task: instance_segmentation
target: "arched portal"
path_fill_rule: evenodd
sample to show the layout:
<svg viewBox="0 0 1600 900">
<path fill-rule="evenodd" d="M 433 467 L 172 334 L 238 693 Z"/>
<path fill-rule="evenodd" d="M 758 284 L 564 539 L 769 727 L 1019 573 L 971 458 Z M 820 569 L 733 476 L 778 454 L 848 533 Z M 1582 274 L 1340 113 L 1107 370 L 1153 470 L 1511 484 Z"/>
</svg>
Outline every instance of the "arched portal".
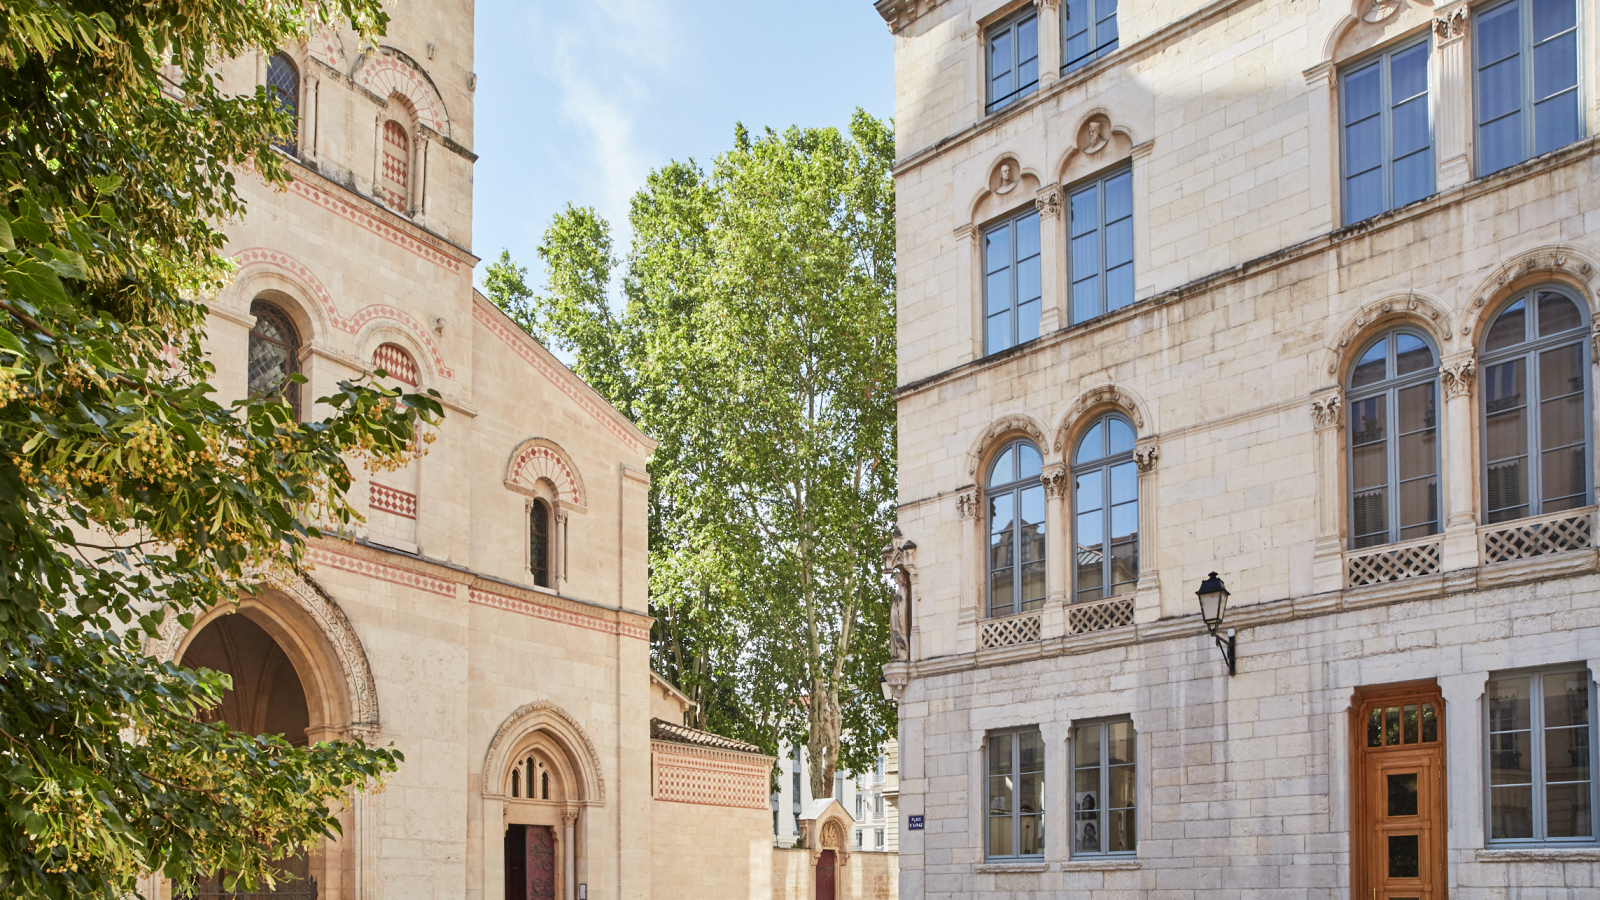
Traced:
<svg viewBox="0 0 1600 900">
<path fill-rule="evenodd" d="M 280 735 L 293 745 L 306 746 L 311 722 L 307 694 L 287 652 L 268 631 L 245 614 L 231 614 L 214 617 L 191 638 L 179 661 L 185 667 L 210 669 L 230 675 L 233 685 L 224 695 L 222 703 L 208 712 L 206 718 L 250 735 Z M 317 900 L 317 882 L 312 871 L 312 860 L 304 853 L 292 853 L 274 866 L 287 874 L 273 889 L 261 884 L 252 896 L 277 900 Z M 174 900 L 219 900 L 236 896 L 224 888 L 224 873 L 219 872 L 187 886 L 174 885 Z"/>
<path fill-rule="evenodd" d="M 814 900 L 835 900 L 836 876 L 836 860 L 835 851 L 831 849 L 822 851 L 816 864 Z"/>
</svg>

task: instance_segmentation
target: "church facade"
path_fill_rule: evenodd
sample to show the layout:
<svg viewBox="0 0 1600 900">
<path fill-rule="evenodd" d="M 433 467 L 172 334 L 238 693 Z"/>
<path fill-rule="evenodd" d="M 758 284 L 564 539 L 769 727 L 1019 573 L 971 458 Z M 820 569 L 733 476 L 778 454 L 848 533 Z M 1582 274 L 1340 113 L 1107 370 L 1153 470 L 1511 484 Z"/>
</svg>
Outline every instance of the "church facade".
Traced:
<svg viewBox="0 0 1600 900">
<path fill-rule="evenodd" d="M 321 417 L 315 401 L 342 380 L 381 370 L 390 385 L 438 391 L 447 415 L 425 453 L 396 471 L 358 471 L 353 496 L 367 520 L 348 534 L 313 541 L 303 577 L 201 616 L 190 630 L 171 622 L 152 655 L 229 672 L 235 685 L 219 715 L 239 729 L 284 734 L 293 742 L 356 738 L 401 749 L 406 761 L 386 786 L 342 811 L 343 837 L 286 864 L 293 875 L 276 896 L 328 900 L 645 900 L 767 897 L 770 893 L 769 779 L 773 761 L 754 747 L 682 727 L 689 701 L 650 670 L 647 604 L 647 464 L 655 444 L 475 290 L 472 281 L 473 9 L 456 0 L 391 5 L 389 33 L 374 47 L 347 30 L 321 29 L 307 43 L 223 64 L 225 83 L 244 91 L 264 84 L 297 121 L 297 132 L 278 148 L 292 161 L 294 183 L 281 193 L 241 177 L 249 215 L 226 229 L 237 279 L 209 304 L 208 345 L 220 399 L 278 393 L 306 420 Z M 147 897 L 222 896 L 219 884 L 174 885 L 153 878 Z"/>
<path fill-rule="evenodd" d="M 1595 707 L 1600 621 L 1595 495 L 1600 293 L 1600 49 L 1592 0 L 1303 0 L 1293 3 L 1210 0 L 1134 5 L 1105 0 L 878 0 L 895 38 L 899 299 L 899 570 L 909 587 L 906 649 L 883 672 L 900 705 L 901 898 L 1435 899 L 1589 897 L 1600 882 Z"/>
</svg>

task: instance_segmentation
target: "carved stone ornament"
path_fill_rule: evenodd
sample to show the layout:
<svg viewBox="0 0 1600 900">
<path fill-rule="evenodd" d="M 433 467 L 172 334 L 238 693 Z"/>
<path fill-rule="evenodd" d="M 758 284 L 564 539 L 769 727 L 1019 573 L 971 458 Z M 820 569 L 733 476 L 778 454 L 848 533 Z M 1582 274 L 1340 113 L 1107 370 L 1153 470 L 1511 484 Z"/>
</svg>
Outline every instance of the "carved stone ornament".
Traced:
<svg viewBox="0 0 1600 900">
<path fill-rule="evenodd" d="M 1054 218 L 1061 213 L 1063 206 L 1062 194 L 1059 188 L 1053 186 L 1044 190 L 1035 200 L 1035 206 L 1041 217 L 1047 219 Z"/>
<path fill-rule="evenodd" d="M 938 6 L 941 0 L 880 0 L 874 5 L 885 21 L 891 32 L 897 34 L 917 18 Z"/>
<path fill-rule="evenodd" d="M 890 612 L 890 659 L 900 663 L 909 659 L 909 633 L 910 581 L 908 573 L 902 568 L 896 568 L 891 574 L 892 597 Z"/>
<path fill-rule="evenodd" d="M 972 519 L 978 514 L 979 501 L 975 489 L 959 494 L 956 501 L 959 515 L 961 519 Z"/>
<path fill-rule="evenodd" d="M 1470 358 L 1441 366 L 1440 372 L 1443 391 L 1446 399 L 1462 396 L 1470 396 L 1472 380 L 1475 374 L 1475 360 Z"/>
<path fill-rule="evenodd" d="M 1041 477 L 1048 498 L 1065 497 L 1071 481 L 1068 471 L 1059 468 L 1053 471 L 1046 471 Z"/>
<path fill-rule="evenodd" d="M 1446 41 L 1464 36 L 1467 31 L 1470 14 L 1467 6 L 1463 5 L 1442 16 L 1433 19 L 1433 29 L 1439 41 Z"/>
<path fill-rule="evenodd" d="M 1324 399 L 1313 401 L 1311 407 L 1313 419 L 1316 428 L 1321 429 L 1335 427 L 1341 425 L 1342 401 L 1341 396 L 1336 393 Z"/>
<path fill-rule="evenodd" d="M 1596 360 L 1600 360 L 1600 324 L 1596 324 L 1592 338 L 1593 346 L 1593 354 L 1592 359 Z"/>
<path fill-rule="evenodd" d="M 1089 121 L 1080 149 L 1085 155 L 1093 155 L 1104 149 L 1108 142 L 1108 128 L 1105 120 L 1097 118 Z"/>
<path fill-rule="evenodd" d="M 1382 22 L 1393 16 L 1402 6 L 1401 0 L 1373 0 L 1362 16 L 1363 21 L 1374 24 Z"/>
<path fill-rule="evenodd" d="M 547 701 L 534 701 L 521 706 L 511 713 L 498 729 L 486 753 L 483 771 L 484 778 L 492 780 L 501 777 L 505 754 L 526 736 L 537 731 L 549 732 L 567 752 L 581 784 L 592 777 L 592 785 L 585 785 L 586 790 L 592 789 L 594 796 L 582 798 L 604 802 L 606 798 L 606 789 L 599 756 L 594 744 L 577 719 L 555 704 Z M 587 759 L 575 758 L 583 753 Z"/>
<path fill-rule="evenodd" d="M 1159 447 L 1153 443 L 1144 446 L 1135 448 L 1134 459 L 1139 473 L 1147 474 L 1153 471 L 1159 456 Z"/>
<path fill-rule="evenodd" d="M 968 457 L 968 475 L 975 475 L 984 452 L 993 445 L 1004 434 L 1018 432 L 1023 433 L 1041 447 L 1048 443 L 1031 418 L 1025 415 L 1018 414 L 1005 417 L 993 423 L 990 427 L 971 448 Z"/>
<path fill-rule="evenodd" d="M 569 828 L 574 827 L 579 817 L 579 811 L 575 809 L 569 809 L 563 811 L 561 815 L 564 827 Z"/>
<path fill-rule="evenodd" d="M 1059 0 L 1035 0 L 1037 7 L 1042 11 L 1046 13 L 1053 13 L 1059 8 Z"/>
<path fill-rule="evenodd" d="M 1115 385 L 1108 384 L 1091 389 L 1080 396 L 1074 405 L 1072 415 L 1058 427 L 1054 450 L 1057 454 L 1063 449 L 1071 421 L 1082 417 L 1089 409 L 1102 404 L 1113 405 L 1131 420 L 1136 430 L 1144 430 L 1145 424 L 1139 405 L 1131 394 L 1120 389 Z"/>
<path fill-rule="evenodd" d="M 994 193 L 1002 195 L 1007 194 L 1016 188 L 1020 182 L 1016 169 L 1016 165 L 1008 159 L 999 166 L 997 182 L 992 189 Z"/>
</svg>

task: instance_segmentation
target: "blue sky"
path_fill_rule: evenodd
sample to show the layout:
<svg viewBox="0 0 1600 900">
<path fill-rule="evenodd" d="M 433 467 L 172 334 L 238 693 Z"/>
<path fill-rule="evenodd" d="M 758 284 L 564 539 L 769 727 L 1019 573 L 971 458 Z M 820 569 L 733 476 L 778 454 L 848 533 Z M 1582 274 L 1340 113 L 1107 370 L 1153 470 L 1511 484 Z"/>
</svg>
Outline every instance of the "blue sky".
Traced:
<svg viewBox="0 0 1600 900">
<path fill-rule="evenodd" d="M 588 0 L 479 0 L 476 7 L 476 89 L 474 251 L 485 260 L 477 274 L 506 247 L 540 285 L 544 275 L 534 251 L 552 216 L 569 202 L 596 207 L 615 227 L 624 226 L 629 201 L 649 172 L 671 160 L 693 158 L 705 166 L 731 143 L 735 122 L 781 130 L 792 124 L 845 126 L 857 105 L 882 118 L 893 114 L 892 36 L 868 0 Z"/>
</svg>

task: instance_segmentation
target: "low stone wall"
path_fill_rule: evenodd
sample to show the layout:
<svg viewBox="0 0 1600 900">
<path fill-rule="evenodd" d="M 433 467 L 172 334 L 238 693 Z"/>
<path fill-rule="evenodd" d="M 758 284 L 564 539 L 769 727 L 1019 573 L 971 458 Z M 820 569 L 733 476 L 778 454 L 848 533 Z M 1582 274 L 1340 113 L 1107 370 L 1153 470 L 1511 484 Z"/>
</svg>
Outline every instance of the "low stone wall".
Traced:
<svg viewBox="0 0 1600 900">
<path fill-rule="evenodd" d="M 837 869 L 835 900 L 898 900 L 898 853 L 856 851 L 851 853 L 848 864 Z M 772 900 L 814 900 L 813 871 L 810 852 L 803 849 L 773 848 L 772 877 Z"/>
</svg>

